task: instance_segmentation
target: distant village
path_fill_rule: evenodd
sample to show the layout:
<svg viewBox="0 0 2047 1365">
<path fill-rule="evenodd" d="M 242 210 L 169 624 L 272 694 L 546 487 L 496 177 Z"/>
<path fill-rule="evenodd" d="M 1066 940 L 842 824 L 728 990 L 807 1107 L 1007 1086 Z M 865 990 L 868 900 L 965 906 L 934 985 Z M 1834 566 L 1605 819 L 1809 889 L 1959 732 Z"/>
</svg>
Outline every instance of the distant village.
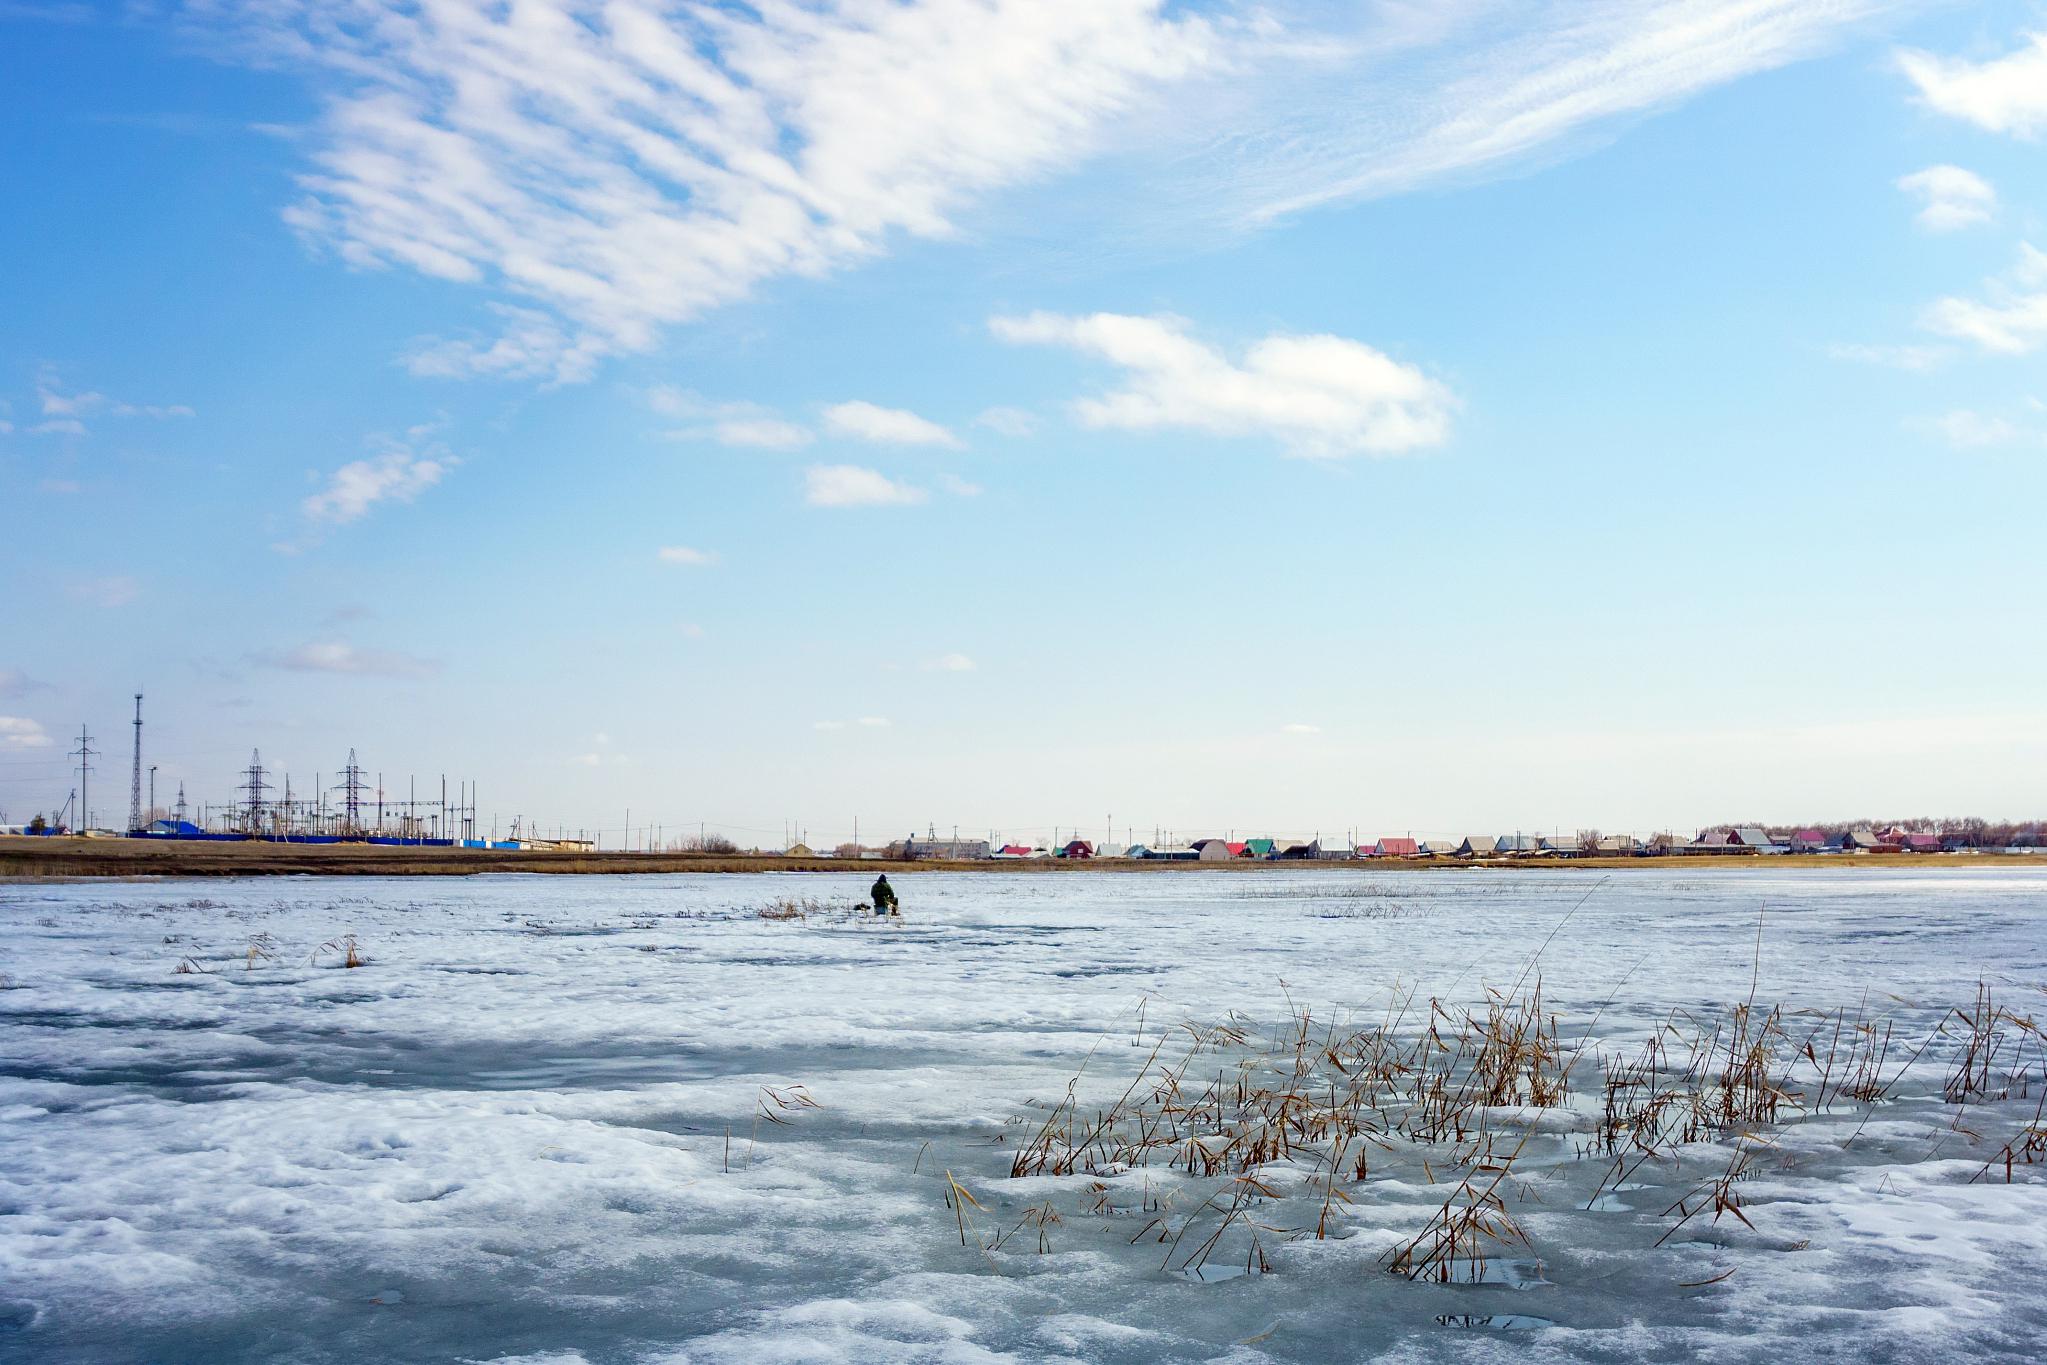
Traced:
<svg viewBox="0 0 2047 1365">
<path fill-rule="evenodd" d="M 1893 824 L 1788 829 L 1724 825 L 1701 830 L 1694 837 L 1666 831 L 1643 837 L 1586 830 L 1567 835 L 1513 834 L 1465 834 L 1435 837 L 1389 836 L 1361 840 L 1315 837 L 1305 840 L 1209 837 L 1184 843 L 1124 844 L 1080 838 L 1038 846 L 976 838 L 912 837 L 879 847 L 848 844 L 820 852 L 799 843 L 782 851 L 788 856 L 953 861 L 1044 859 L 1109 859 L 1194 862 L 1273 861 L 1342 861 L 1372 859 L 1545 860 L 1583 858 L 1705 856 L 1961 854 L 1986 852 L 2047 853 L 2047 824 L 1994 825 L 1977 819 L 1911 826 Z"/>
</svg>

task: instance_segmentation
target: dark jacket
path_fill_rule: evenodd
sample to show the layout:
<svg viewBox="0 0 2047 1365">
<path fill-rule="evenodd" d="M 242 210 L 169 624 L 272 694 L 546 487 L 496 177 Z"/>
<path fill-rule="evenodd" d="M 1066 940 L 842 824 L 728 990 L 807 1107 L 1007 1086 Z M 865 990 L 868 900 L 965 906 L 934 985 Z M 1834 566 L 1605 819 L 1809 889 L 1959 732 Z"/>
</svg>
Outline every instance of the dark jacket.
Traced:
<svg viewBox="0 0 2047 1365">
<path fill-rule="evenodd" d="M 874 884 L 870 893 L 873 904 L 878 908 L 896 906 L 897 899 L 893 888 L 888 882 L 884 873 Z"/>
</svg>

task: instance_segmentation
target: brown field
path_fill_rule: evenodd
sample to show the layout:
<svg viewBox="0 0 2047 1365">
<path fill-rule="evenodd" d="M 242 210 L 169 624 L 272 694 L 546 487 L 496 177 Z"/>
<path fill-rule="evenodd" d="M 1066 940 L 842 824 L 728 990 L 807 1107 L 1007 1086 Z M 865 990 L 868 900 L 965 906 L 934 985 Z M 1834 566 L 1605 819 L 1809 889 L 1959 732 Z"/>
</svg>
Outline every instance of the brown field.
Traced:
<svg viewBox="0 0 2047 1365">
<path fill-rule="evenodd" d="M 1756 856 L 1693 856 L 1681 859 L 1599 858 L 1490 860 L 1471 862 L 1419 859 L 1383 859 L 1307 862 L 1194 862 L 1038 859 L 995 862 L 849 860 L 752 855 L 615 852 L 586 853 L 361 845 L 308 845 L 0 836 L 0 881 L 59 878 L 200 877 L 275 875 L 466 875 L 509 872 L 559 874 L 801 872 L 905 872 L 964 871 L 1001 874 L 1057 874 L 1111 871 L 1154 873 L 1219 870 L 1252 874 L 1275 869 L 1303 869 L 1333 873 L 1393 871 L 1451 873 L 1487 868 L 1570 869 L 1625 868 L 1680 863 L 1688 870 L 1757 865 Z M 1831 857 L 1780 856 L 1769 861 L 1773 870 L 1861 868 L 1975 869 L 2047 864 L 2047 859 L 1989 853 Z"/>
</svg>

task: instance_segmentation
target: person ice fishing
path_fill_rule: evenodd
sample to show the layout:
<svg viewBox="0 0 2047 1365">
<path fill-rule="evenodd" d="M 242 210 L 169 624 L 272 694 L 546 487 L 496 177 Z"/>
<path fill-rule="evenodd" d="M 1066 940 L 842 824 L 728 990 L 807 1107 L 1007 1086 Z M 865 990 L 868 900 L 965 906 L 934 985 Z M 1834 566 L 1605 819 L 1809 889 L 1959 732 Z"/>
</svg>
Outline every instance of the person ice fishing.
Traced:
<svg viewBox="0 0 2047 1365">
<path fill-rule="evenodd" d="M 871 900 L 876 915 L 900 915 L 896 893 L 883 872 L 871 888 Z"/>
</svg>

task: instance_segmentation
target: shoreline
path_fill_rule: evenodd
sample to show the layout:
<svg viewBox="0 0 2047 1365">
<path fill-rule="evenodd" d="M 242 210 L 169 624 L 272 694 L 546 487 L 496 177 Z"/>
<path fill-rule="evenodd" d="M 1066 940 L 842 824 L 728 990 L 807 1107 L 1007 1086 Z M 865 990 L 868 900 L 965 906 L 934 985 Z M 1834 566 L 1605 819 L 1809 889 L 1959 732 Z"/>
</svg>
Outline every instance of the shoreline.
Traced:
<svg viewBox="0 0 2047 1365">
<path fill-rule="evenodd" d="M 955 872 L 1020 875 L 1060 875 L 1115 872 L 1170 874 L 1191 871 L 1219 871 L 1250 875 L 1271 871 L 1446 873 L 1482 870 L 1606 870 L 1650 867 L 1815 869 L 1983 870 L 2047 866 L 2047 856 L 2015 854 L 1755 855 L 1452 860 L 1409 858 L 1277 861 L 1181 861 L 1110 859 L 970 861 L 807 858 L 754 855 L 470 849 L 376 845 L 296 845 L 276 843 L 189 843 L 56 837 L 0 836 L 0 882 L 265 876 L 466 876 L 499 873 L 578 875 L 787 872 L 837 874 Z"/>
</svg>

